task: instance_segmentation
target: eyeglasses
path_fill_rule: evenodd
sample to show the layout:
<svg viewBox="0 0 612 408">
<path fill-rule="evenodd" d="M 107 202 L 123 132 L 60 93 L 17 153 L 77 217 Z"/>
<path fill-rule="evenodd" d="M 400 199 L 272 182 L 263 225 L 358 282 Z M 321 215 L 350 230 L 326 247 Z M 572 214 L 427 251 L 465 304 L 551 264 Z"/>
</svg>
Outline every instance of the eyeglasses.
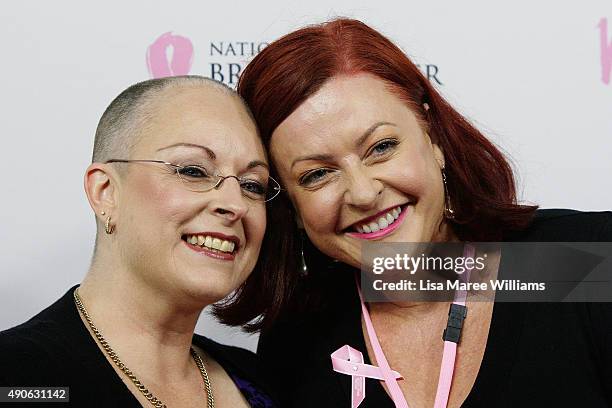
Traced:
<svg viewBox="0 0 612 408">
<path fill-rule="evenodd" d="M 176 174 L 186 188 L 191 191 L 198 192 L 206 192 L 211 190 L 220 188 L 223 182 L 228 178 L 232 178 L 236 179 L 240 186 L 243 195 L 248 198 L 256 201 L 267 202 L 273 199 L 280 193 L 281 189 L 280 184 L 271 177 L 261 180 L 250 178 L 231 175 L 226 176 L 220 175 L 212 165 L 199 163 L 197 164 L 175 164 L 159 160 L 142 160 L 110 159 L 104 163 L 152 163 L 163 164 L 171 168 Z"/>
</svg>

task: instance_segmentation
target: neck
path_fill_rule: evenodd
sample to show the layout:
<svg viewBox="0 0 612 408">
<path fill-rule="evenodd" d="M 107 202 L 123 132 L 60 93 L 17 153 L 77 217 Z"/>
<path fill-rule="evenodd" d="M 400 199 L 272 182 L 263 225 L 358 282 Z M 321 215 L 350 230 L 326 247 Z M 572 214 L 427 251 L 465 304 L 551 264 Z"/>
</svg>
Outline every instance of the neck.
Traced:
<svg viewBox="0 0 612 408">
<path fill-rule="evenodd" d="M 440 312 L 447 313 L 449 306 L 449 302 L 374 302 L 369 304 L 370 314 L 384 315 L 392 318 L 404 320 L 415 320 L 419 321 L 432 315 L 436 315 Z"/>
<path fill-rule="evenodd" d="M 202 310 L 201 306 L 178 303 L 167 294 L 152 288 L 118 265 L 101 268 L 100 262 L 95 262 L 79 288 L 79 295 L 92 320 L 108 342 L 128 366 L 135 366 L 139 360 L 147 363 L 147 370 L 162 377 L 168 377 L 181 371 L 188 372 L 192 363 L 189 352 L 196 323 Z"/>
</svg>

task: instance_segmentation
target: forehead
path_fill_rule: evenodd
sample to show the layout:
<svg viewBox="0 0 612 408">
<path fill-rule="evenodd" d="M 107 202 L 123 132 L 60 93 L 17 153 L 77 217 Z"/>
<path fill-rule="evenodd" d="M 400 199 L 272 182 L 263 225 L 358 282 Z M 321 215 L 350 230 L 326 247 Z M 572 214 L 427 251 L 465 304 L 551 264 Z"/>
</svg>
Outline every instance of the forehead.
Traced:
<svg viewBox="0 0 612 408">
<path fill-rule="evenodd" d="M 161 148 L 177 143 L 189 143 L 203 145 L 213 150 L 219 159 L 243 158 L 249 161 L 254 159 L 265 160 L 265 154 L 257 132 L 257 128 L 238 98 L 223 91 L 206 86 L 192 85 L 166 90 L 151 103 L 150 116 L 143 129 L 135 150 L 139 152 L 152 154 Z"/>
<path fill-rule="evenodd" d="M 367 74 L 338 77 L 330 80 L 316 93 L 309 98 L 284 121 L 278 127 L 273 134 L 272 141 L 273 152 L 281 145 L 283 151 L 289 150 L 302 151 L 309 148 L 332 148 L 344 141 L 348 143 L 375 123 L 382 122 L 389 122 L 397 124 L 399 128 L 416 132 L 420 130 L 417 119 L 405 102 L 392 92 L 385 82 L 378 78 Z"/>
</svg>

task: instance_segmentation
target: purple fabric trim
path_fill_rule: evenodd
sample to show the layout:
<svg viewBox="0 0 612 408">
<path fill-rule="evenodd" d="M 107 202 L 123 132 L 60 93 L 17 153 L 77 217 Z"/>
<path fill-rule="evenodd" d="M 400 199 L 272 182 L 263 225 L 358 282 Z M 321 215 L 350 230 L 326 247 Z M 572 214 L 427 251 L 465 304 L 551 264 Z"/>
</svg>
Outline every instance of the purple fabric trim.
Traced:
<svg viewBox="0 0 612 408">
<path fill-rule="evenodd" d="M 251 406 L 253 408 L 275 408 L 274 404 L 268 395 L 248 380 L 241 378 L 234 374 L 230 374 L 231 378 L 241 392 L 245 397 L 247 401 Z"/>
</svg>

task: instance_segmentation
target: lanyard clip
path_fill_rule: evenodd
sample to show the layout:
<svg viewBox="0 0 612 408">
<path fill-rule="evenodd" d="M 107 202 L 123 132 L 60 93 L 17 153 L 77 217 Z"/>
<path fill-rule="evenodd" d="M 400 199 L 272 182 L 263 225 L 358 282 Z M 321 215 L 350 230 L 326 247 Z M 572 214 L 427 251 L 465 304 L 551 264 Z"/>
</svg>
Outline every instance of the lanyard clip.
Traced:
<svg viewBox="0 0 612 408">
<path fill-rule="evenodd" d="M 458 344 L 460 339 L 463 322 L 467 314 L 467 307 L 463 305 L 452 303 L 450 306 L 448 319 L 447 326 L 443 333 L 443 340 L 453 342 Z"/>
</svg>

